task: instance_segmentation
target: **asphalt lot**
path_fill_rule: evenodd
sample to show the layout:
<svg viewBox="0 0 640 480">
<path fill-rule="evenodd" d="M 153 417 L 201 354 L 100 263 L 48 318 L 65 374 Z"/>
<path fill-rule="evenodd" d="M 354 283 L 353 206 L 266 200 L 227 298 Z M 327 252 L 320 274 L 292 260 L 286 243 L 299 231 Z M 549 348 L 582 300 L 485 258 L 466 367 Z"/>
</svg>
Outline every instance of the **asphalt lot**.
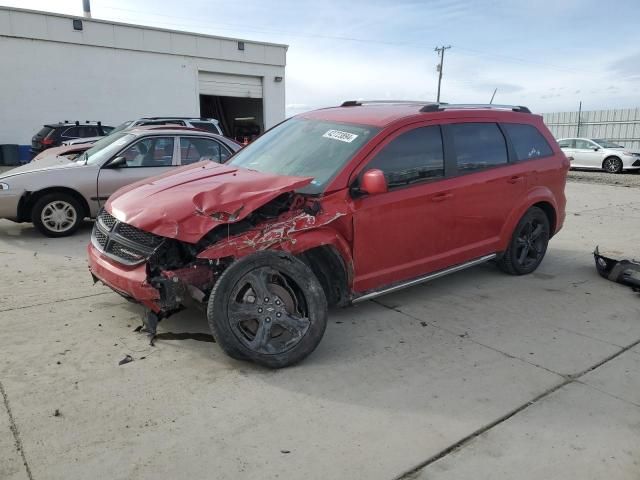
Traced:
<svg viewBox="0 0 640 480">
<path fill-rule="evenodd" d="M 637 479 L 640 465 L 640 296 L 626 287 L 602 279 L 596 273 L 591 253 L 596 244 L 629 257 L 640 257 L 640 195 L 637 189 L 578 182 L 568 183 L 568 215 L 564 230 L 552 241 L 546 258 L 536 274 L 515 279 L 488 264 L 331 314 L 325 338 L 314 354 L 298 366 L 274 372 L 227 358 L 215 344 L 193 340 L 159 340 L 154 348 L 135 332 L 141 310 L 100 285 L 92 285 L 84 259 L 91 223 L 70 239 L 43 239 L 31 226 L 0 222 L 0 385 L 4 406 L 0 406 L 0 479 L 137 479 L 182 478 L 249 479 L 563 479 Z M 203 313 L 184 312 L 161 323 L 158 332 L 208 332 Z M 129 353 L 135 361 L 119 367 L 118 362 Z"/>
</svg>

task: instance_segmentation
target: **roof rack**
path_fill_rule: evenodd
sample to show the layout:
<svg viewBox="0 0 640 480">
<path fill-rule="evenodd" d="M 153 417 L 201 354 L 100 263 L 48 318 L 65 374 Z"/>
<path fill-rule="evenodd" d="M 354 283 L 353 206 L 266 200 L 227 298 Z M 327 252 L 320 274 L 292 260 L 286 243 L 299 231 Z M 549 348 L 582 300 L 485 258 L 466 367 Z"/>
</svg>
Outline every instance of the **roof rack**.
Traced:
<svg viewBox="0 0 640 480">
<path fill-rule="evenodd" d="M 344 101 L 341 105 L 341 107 L 346 107 L 367 105 L 376 104 L 381 104 L 416 105 L 427 105 L 434 104 L 433 102 L 427 101 L 399 100 L 350 100 Z"/>
<path fill-rule="evenodd" d="M 532 114 L 531 110 L 525 106 L 508 105 L 490 104 L 457 104 L 435 103 L 430 103 L 419 110 L 422 112 L 432 112 L 443 111 L 449 109 L 489 109 L 510 110 L 516 112 Z"/>
</svg>

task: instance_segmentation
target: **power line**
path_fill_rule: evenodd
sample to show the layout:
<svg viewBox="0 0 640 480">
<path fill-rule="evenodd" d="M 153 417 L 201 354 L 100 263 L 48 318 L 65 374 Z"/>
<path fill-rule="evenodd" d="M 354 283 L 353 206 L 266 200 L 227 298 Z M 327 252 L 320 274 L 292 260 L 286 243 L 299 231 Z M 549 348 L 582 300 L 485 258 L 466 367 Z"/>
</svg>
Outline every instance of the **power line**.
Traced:
<svg viewBox="0 0 640 480">
<path fill-rule="evenodd" d="M 245 24 L 228 23 L 204 24 L 194 23 L 192 18 L 148 12 L 134 9 L 99 5 L 100 9 L 129 12 L 147 16 L 163 17 L 172 20 L 176 19 L 188 21 L 190 23 L 177 23 L 173 21 L 166 21 L 158 20 L 157 22 L 173 27 L 203 28 L 210 32 L 211 30 L 242 31 L 308 38 L 320 38 L 330 40 L 346 41 L 394 46 L 422 46 L 423 42 L 386 41 L 374 39 L 320 34 L 313 34 L 296 31 L 277 29 L 267 29 Z M 473 56 L 481 56 L 493 58 L 507 62 L 530 65 L 540 66 L 570 73 L 579 73 L 591 74 L 603 72 L 588 71 L 541 62 L 534 61 L 517 57 L 498 54 L 491 52 L 487 52 L 456 44 L 455 48 Z"/>
</svg>

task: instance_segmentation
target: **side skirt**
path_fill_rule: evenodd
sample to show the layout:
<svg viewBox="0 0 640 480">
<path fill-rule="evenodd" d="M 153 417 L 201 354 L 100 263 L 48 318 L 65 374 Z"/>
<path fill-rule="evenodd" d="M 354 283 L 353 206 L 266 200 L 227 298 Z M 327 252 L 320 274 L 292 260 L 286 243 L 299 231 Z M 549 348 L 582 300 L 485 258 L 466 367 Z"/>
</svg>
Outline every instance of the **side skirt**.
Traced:
<svg viewBox="0 0 640 480">
<path fill-rule="evenodd" d="M 496 252 L 470 261 L 462 264 L 457 265 L 441 270 L 410 280 L 392 285 L 378 290 L 371 291 L 356 297 L 352 301 L 352 303 L 357 303 L 375 298 L 379 296 L 436 279 L 486 262 L 497 257 Z"/>
</svg>

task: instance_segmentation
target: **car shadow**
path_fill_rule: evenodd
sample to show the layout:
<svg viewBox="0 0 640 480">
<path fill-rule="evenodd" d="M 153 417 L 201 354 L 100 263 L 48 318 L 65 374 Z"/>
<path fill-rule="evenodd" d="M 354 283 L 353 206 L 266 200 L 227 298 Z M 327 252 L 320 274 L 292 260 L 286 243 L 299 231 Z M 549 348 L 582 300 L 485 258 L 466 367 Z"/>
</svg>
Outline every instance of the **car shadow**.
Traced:
<svg viewBox="0 0 640 480">
<path fill-rule="evenodd" d="M 84 220 L 77 231 L 72 236 L 57 238 L 49 238 L 40 233 L 31 223 L 16 223 L 6 220 L 0 220 L 0 242 L 6 245 L 30 252 L 37 251 L 52 254 L 58 254 L 75 257 L 85 257 L 85 253 L 84 246 L 88 245 L 93 224 L 93 220 Z"/>
</svg>

